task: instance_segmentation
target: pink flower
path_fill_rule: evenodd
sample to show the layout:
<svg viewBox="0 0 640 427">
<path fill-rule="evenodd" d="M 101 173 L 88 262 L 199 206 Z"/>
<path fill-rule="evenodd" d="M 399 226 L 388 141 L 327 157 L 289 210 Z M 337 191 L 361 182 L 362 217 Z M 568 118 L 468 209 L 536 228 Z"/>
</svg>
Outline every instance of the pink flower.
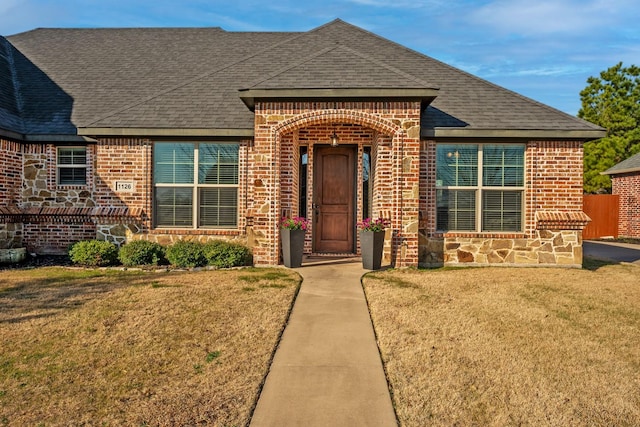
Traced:
<svg viewBox="0 0 640 427">
<path fill-rule="evenodd" d="M 380 231 L 384 231 L 386 227 L 390 226 L 390 221 L 387 219 L 379 218 L 374 220 L 370 218 L 367 218 L 357 224 L 358 228 L 362 231 L 372 231 L 376 232 Z"/>
<path fill-rule="evenodd" d="M 292 218 L 284 217 L 281 219 L 280 226 L 281 228 L 293 230 L 302 230 L 306 231 L 309 225 L 309 221 L 303 217 L 294 217 Z"/>
</svg>

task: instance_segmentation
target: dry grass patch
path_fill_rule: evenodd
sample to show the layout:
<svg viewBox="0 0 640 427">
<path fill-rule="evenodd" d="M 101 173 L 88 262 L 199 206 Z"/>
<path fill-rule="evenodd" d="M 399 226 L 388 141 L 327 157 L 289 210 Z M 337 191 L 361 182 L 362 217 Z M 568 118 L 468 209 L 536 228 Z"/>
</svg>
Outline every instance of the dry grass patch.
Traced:
<svg viewBox="0 0 640 427">
<path fill-rule="evenodd" d="M 51 268 L 4 272 L 0 273 L 0 334 L 2 341 L 0 352 L 0 425 L 193 425 L 240 426 L 246 424 L 300 282 L 299 276 L 286 270 L 252 269 L 222 271 L 153 273 Z"/>
<path fill-rule="evenodd" d="M 592 270 L 537 268 L 495 268 L 417 271 L 392 271 L 367 275 L 364 284 L 399 420 L 403 426 L 449 425 L 624 426 L 640 426 L 640 267 L 628 265 L 608 265 Z"/>
</svg>

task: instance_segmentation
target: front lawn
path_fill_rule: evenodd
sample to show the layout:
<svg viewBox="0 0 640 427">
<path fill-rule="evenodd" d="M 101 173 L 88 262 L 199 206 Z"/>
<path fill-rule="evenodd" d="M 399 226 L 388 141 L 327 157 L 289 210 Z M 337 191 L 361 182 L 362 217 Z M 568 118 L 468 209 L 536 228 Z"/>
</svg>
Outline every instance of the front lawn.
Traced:
<svg viewBox="0 0 640 427">
<path fill-rule="evenodd" d="M 249 269 L 222 271 L 157 273 L 53 268 L 41 268 L 29 270 L 5 270 L 0 273 L 0 425 L 190 425 L 241 426 L 247 423 L 300 282 L 299 275 L 280 269 Z"/>
<path fill-rule="evenodd" d="M 366 275 L 364 285 L 383 359 L 392 390 L 393 400 L 402 426 L 494 426 L 517 425 L 548 426 L 640 426 L 640 267 L 629 265 L 601 265 L 590 263 L 594 271 L 550 268 L 491 268 L 390 271 Z"/>
</svg>

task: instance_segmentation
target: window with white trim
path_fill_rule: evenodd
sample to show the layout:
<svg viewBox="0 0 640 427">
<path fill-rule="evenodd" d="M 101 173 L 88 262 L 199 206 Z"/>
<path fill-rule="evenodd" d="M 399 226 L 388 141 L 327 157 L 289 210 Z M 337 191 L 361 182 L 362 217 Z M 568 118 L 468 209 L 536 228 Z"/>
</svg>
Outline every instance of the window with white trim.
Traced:
<svg viewBox="0 0 640 427">
<path fill-rule="evenodd" d="M 211 228 L 233 228 L 237 226 L 238 220 L 239 145 L 230 143 L 201 143 L 161 142 L 154 144 L 154 179 L 155 195 L 154 200 L 155 226 L 160 227 Z"/>
<path fill-rule="evenodd" d="M 87 163 L 87 151 L 86 147 L 58 147 L 57 150 L 56 162 L 57 176 L 57 185 L 66 185 L 77 186 L 86 185 Z"/>
<path fill-rule="evenodd" d="M 437 231 L 508 232 L 521 232 L 523 224 L 524 178 L 524 144 L 438 144 L 436 150 L 436 177 Z"/>
</svg>

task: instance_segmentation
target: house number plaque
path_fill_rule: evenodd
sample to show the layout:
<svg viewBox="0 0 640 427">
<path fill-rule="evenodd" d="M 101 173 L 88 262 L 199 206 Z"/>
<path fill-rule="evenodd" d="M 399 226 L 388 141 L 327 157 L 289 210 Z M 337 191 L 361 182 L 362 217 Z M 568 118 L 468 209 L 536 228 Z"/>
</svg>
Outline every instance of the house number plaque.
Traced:
<svg viewBox="0 0 640 427">
<path fill-rule="evenodd" d="M 134 182 L 132 181 L 116 181 L 115 186 L 116 193 L 117 192 L 134 192 L 135 188 Z"/>
</svg>

